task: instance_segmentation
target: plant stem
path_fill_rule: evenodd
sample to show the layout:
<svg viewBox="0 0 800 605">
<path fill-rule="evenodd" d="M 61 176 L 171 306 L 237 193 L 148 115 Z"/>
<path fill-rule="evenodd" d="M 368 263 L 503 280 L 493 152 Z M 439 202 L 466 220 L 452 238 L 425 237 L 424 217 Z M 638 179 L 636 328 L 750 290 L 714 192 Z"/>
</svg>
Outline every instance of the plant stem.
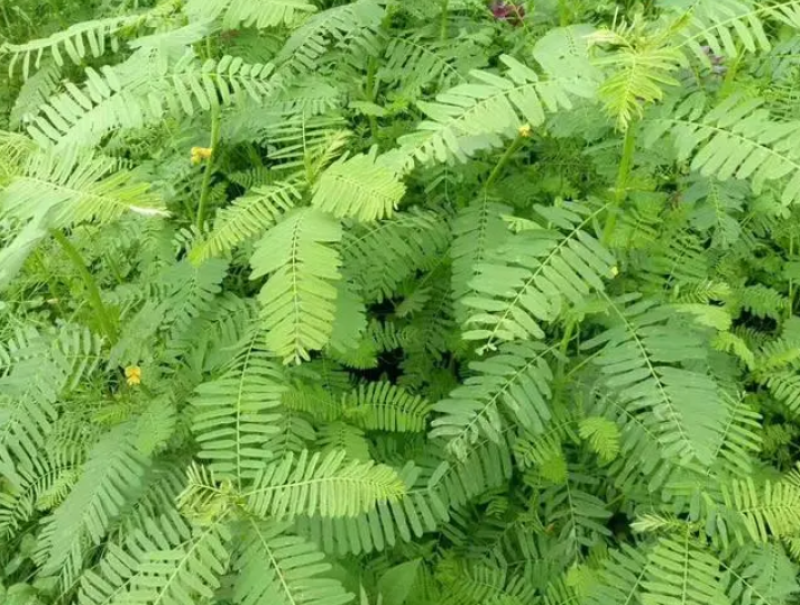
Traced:
<svg viewBox="0 0 800 605">
<path fill-rule="evenodd" d="M 440 29 L 440 40 L 443 42 L 447 40 L 448 34 L 449 3 L 449 0 L 442 0 L 443 4 L 441 16 Z"/>
<path fill-rule="evenodd" d="M 576 321 L 569 321 L 565 330 L 560 345 L 560 354 L 558 361 L 558 375 L 562 378 L 564 375 L 565 363 L 567 356 L 567 350 L 571 341 L 572 341 L 576 325 Z"/>
<path fill-rule="evenodd" d="M 522 144 L 525 137 L 518 136 L 507 149 L 491 173 L 484 186 L 487 190 L 500 174 L 502 170 L 511 157 L 519 148 Z"/>
<path fill-rule="evenodd" d="M 613 203 L 609 208 L 609 212 L 606 221 L 602 237 L 603 243 L 607 244 L 615 228 L 619 209 L 627 194 L 627 184 L 633 164 L 633 160 L 636 144 L 636 136 L 638 125 L 635 121 L 628 125 L 624 140 L 622 156 L 619 167 L 616 183 Z"/>
<path fill-rule="evenodd" d="M 788 288 L 788 295 L 789 301 L 788 305 L 787 320 L 791 318 L 793 314 L 794 300 L 794 291 L 793 280 L 790 273 Z M 789 251 L 789 259 L 791 263 L 794 253 L 794 236 L 790 234 Z"/>
<path fill-rule="evenodd" d="M 94 310 L 101 328 L 112 344 L 117 341 L 117 333 L 116 328 L 102 300 L 99 288 L 79 251 L 60 230 L 52 230 L 52 235 L 76 269 L 85 285 L 89 301 Z"/>
<path fill-rule="evenodd" d="M 9 32 L 9 38 L 11 37 L 11 33 L 12 27 L 9 19 L 7 13 L 4 2 L 0 1 L 0 15 L 2 15 L 4 21 L 6 26 L 6 31 Z"/>
<path fill-rule="evenodd" d="M 377 67 L 377 63 L 374 58 L 370 58 L 368 62 L 366 85 L 365 94 L 369 103 L 374 103 L 377 94 L 375 78 Z M 369 126 L 373 142 L 377 142 L 377 134 L 378 130 L 376 117 L 371 114 L 368 117 Z"/>
<path fill-rule="evenodd" d="M 218 104 L 212 107 L 211 120 L 211 130 L 209 146 L 212 150 L 211 156 L 206 163 L 201 189 L 196 218 L 196 225 L 198 230 L 202 230 L 206 212 L 208 198 L 210 191 L 210 181 L 214 166 L 214 160 L 216 156 L 220 127 L 220 110 Z"/>
<path fill-rule="evenodd" d="M 742 55 L 743 53 L 741 49 L 737 47 L 737 54 L 733 60 L 729 62 L 727 66 L 728 68 L 722 83 L 719 94 L 721 98 L 726 98 L 730 93 L 740 66 Z"/>
<path fill-rule="evenodd" d="M 567 0 L 559 0 L 558 4 L 559 12 L 559 24 L 561 27 L 565 27 L 569 25 L 569 9 L 567 5 Z"/>
</svg>

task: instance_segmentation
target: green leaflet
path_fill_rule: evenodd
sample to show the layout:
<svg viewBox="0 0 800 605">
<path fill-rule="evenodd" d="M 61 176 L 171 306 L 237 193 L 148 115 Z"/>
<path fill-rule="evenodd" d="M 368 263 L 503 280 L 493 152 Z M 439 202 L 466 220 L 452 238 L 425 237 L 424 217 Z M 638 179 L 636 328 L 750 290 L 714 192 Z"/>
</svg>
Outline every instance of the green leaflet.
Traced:
<svg viewBox="0 0 800 605">
<path fill-rule="evenodd" d="M 327 245 L 341 240 L 341 228 L 338 222 L 321 211 L 305 208 L 293 212 L 264 236 L 251 259 L 253 270 L 251 280 L 270 274 L 269 278 L 260 295 L 265 326 L 268 331 L 267 340 L 268 347 L 287 361 L 299 361 L 309 358 L 309 351 L 322 349 L 332 335 L 336 295 L 335 283 L 340 279 L 338 250 Z"/>
<path fill-rule="evenodd" d="M 352 517 L 369 510 L 378 502 L 389 502 L 401 496 L 405 490 L 403 483 L 391 468 L 371 463 L 345 462 L 344 452 L 334 451 L 323 457 L 318 453 L 310 456 L 306 450 L 296 458 L 291 454 L 265 468 L 254 480 L 254 487 L 243 495 L 247 498 L 247 508 L 256 515 L 290 519 L 300 514 L 312 515 L 317 512 L 324 517 Z"/>
</svg>

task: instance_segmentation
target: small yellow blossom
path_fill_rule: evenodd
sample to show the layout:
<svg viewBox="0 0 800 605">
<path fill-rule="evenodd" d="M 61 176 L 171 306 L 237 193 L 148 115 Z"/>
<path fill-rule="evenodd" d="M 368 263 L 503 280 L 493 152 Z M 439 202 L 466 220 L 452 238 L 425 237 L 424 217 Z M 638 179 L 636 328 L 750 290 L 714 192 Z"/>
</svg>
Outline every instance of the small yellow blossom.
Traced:
<svg viewBox="0 0 800 605">
<path fill-rule="evenodd" d="M 530 138 L 532 134 L 532 127 L 526 123 L 519 127 L 518 132 L 519 136 L 523 138 Z"/>
<path fill-rule="evenodd" d="M 196 147 L 192 147 L 191 152 L 191 162 L 196 165 L 201 163 L 204 160 L 211 158 L 213 152 L 213 148 Z"/>
<path fill-rule="evenodd" d="M 129 386 L 139 385 L 141 382 L 142 369 L 138 366 L 127 366 L 125 370 L 126 381 Z"/>
<path fill-rule="evenodd" d="M 619 270 L 617 266 L 612 266 L 610 270 L 611 276 L 612 278 L 616 277 L 619 273 Z"/>
</svg>

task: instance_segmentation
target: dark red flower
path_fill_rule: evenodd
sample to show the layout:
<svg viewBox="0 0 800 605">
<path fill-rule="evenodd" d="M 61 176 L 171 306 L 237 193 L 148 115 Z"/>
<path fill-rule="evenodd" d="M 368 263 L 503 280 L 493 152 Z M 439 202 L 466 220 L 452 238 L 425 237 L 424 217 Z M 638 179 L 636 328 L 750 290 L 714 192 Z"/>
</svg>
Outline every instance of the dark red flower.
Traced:
<svg viewBox="0 0 800 605">
<path fill-rule="evenodd" d="M 496 0 L 490 5 L 490 9 L 495 19 L 507 21 L 513 25 L 519 25 L 522 21 L 525 15 L 525 7 L 521 4 L 516 4 L 500 0 Z"/>
</svg>

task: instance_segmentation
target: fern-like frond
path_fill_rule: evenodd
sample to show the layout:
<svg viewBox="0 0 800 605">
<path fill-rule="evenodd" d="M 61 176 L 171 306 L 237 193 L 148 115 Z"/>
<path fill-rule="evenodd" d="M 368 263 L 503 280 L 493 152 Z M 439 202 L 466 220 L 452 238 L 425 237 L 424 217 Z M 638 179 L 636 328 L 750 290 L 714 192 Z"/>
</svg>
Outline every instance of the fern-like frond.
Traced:
<svg viewBox="0 0 800 605">
<path fill-rule="evenodd" d="M 762 416 L 748 405 L 746 398 L 740 395 L 733 397 L 724 392 L 723 397 L 726 413 L 726 417 L 712 450 L 715 463 L 726 475 L 738 475 L 742 477 L 749 476 L 752 472 L 754 465 L 754 458 L 761 449 L 762 439 L 760 432 Z"/>
<path fill-rule="evenodd" d="M 510 417 L 513 425 L 517 424 L 536 433 L 542 433 L 551 416 L 548 403 L 551 393 L 550 384 L 553 377 L 546 357 L 551 350 L 537 343 L 508 343 L 500 348 L 497 354 L 484 360 L 472 362 L 469 367 L 476 374 L 468 378 L 445 399 L 435 404 L 433 410 L 443 415 L 432 420 L 431 437 L 443 437 L 448 439 L 450 448 L 460 456 L 466 455 L 466 444 L 475 442 L 482 434 L 497 442 Z"/>
<path fill-rule="evenodd" d="M 800 528 L 800 486 L 789 481 L 766 481 L 758 487 L 753 480 L 749 479 L 732 481 L 729 485 L 723 484 L 722 489 L 725 503 L 742 521 L 751 538 L 758 542 L 766 542 L 771 536 L 780 537 L 795 534 Z"/>
<path fill-rule="evenodd" d="M 590 38 L 592 44 L 614 46 L 613 51 L 597 60 L 596 64 L 607 69 L 611 73 L 600 87 L 598 92 L 607 112 L 615 121 L 617 128 L 622 131 L 626 130 L 631 122 L 642 117 L 646 104 L 660 101 L 664 95 L 663 88 L 667 86 L 678 86 L 678 82 L 670 73 L 677 71 L 683 62 L 683 55 L 674 48 L 665 47 L 659 36 L 652 40 L 644 37 L 635 37 L 624 26 L 615 31 L 608 30 L 596 32 Z"/>
<path fill-rule="evenodd" d="M 341 421 L 334 421 L 323 426 L 319 429 L 317 442 L 321 449 L 321 453 L 326 454 L 332 451 L 340 450 L 346 453 L 347 458 L 360 461 L 366 461 L 371 459 L 369 443 L 364 431 L 358 427 Z"/>
<path fill-rule="evenodd" d="M 471 72 L 473 82 L 456 86 L 437 95 L 435 102 L 419 101 L 419 105 L 428 118 L 418 126 L 417 132 L 400 137 L 399 168 L 408 170 L 416 163 L 444 162 L 453 158 L 463 161 L 480 150 L 499 146 L 504 138 L 515 136 L 520 125 L 526 123 L 533 127 L 539 126 L 545 121 L 545 110 L 552 112 L 572 107 L 571 96 L 588 97 L 593 94 L 593 86 L 580 78 L 568 76 L 556 79 L 543 79 L 533 70 L 507 55 L 500 58 L 507 69 L 505 77 L 481 71 Z"/>
<path fill-rule="evenodd" d="M 600 411 L 614 420 L 620 428 L 620 455 L 609 465 L 609 471 L 619 489 L 634 491 L 641 485 L 646 485 L 648 490 L 657 490 L 666 486 L 679 469 L 680 460 L 663 456 L 659 425 L 661 421 L 649 415 L 636 414 L 628 408 L 626 400 L 618 398 L 614 391 L 599 393 L 596 402 Z"/>
<path fill-rule="evenodd" d="M 352 600 L 353 595 L 347 592 L 338 580 L 323 575 L 331 569 L 331 565 L 324 562 L 324 555 L 314 544 L 289 532 L 292 524 L 248 520 L 242 526 L 243 540 L 233 561 L 233 569 L 237 572 L 233 590 L 233 601 L 240 605 L 261 605 L 267 603 L 278 605 L 342 605 Z"/>
<path fill-rule="evenodd" d="M 454 44 L 443 41 L 432 40 L 423 35 L 416 35 L 412 32 L 402 32 L 401 36 L 394 37 L 389 40 L 385 53 L 385 62 L 378 72 L 382 80 L 397 84 L 399 90 L 397 94 L 405 98 L 415 99 L 422 95 L 422 91 L 434 87 L 438 89 L 466 81 L 466 72 L 469 67 L 478 67 L 484 60 L 480 53 L 481 48 L 470 40 L 464 40 Z"/>
<path fill-rule="evenodd" d="M 553 483 L 561 484 L 566 480 L 568 471 L 567 462 L 565 456 L 565 448 L 581 443 L 577 430 L 578 426 L 578 417 L 568 409 L 562 406 L 557 406 L 552 409 L 553 416 L 550 420 L 544 432 L 520 431 L 514 438 L 512 447 L 516 465 L 519 469 L 524 470 L 535 468 L 538 475 Z"/>
<path fill-rule="evenodd" d="M 554 321 L 566 304 L 579 305 L 592 290 L 604 291 L 603 279 L 611 277 L 615 260 L 593 236 L 586 232 L 586 227 L 596 214 L 577 204 L 563 207 L 535 207 L 542 229 L 526 231 L 513 235 L 503 247 L 495 251 L 478 269 L 478 275 L 470 283 L 476 294 L 464 300 L 465 304 L 474 310 L 466 325 L 468 329 L 463 335 L 464 339 L 485 341 L 484 349 L 494 349 L 499 342 L 544 337 L 544 331 L 539 323 Z"/>
<path fill-rule="evenodd" d="M 61 67 L 64 63 L 63 51 L 75 65 L 80 65 L 89 54 L 96 59 L 105 53 L 108 45 L 113 52 L 119 49 L 119 42 L 115 34 L 124 29 L 137 27 L 146 21 L 150 15 L 143 13 L 79 22 L 46 38 L 30 41 L 23 44 L 4 43 L 0 48 L 0 55 L 10 55 L 9 77 L 13 76 L 17 64 L 21 59 L 23 79 L 27 80 L 32 67 L 37 70 L 45 53 L 50 53 L 56 65 Z"/>
<path fill-rule="evenodd" d="M 378 430 L 396 432 L 420 432 L 424 430 L 431 405 L 425 398 L 408 393 L 403 389 L 388 382 L 381 381 L 364 383 L 343 397 L 343 414 L 346 419 L 368 430 Z"/>
<path fill-rule="evenodd" d="M 644 410 L 652 411 L 651 420 L 661 443 L 664 457 L 674 457 L 685 462 L 695 458 L 704 463 L 710 463 L 713 457 L 712 445 L 724 425 L 725 407 L 722 402 L 719 388 L 708 374 L 684 368 L 678 365 L 693 360 L 704 360 L 707 354 L 701 340 L 694 336 L 689 328 L 671 328 L 665 323 L 674 313 L 669 307 L 660 307 L 651 301 L 643 300 L 624 308 L 611 304 L 618 323 L 605 333 L 583 345 L 587 348 L 603 347 L 594 361 L 600 367 L 605 385 L 620 398 L 620 402 L 630 413 L 638 415 Z"/>
<path fill-rule="evenodd" d="M 445 561 L 440 572 L 447 591 L 440 602 L 444 605 L 495 603 L 507 605 L 519 605 L 530 602 L 534 599 L 535 590 L 526 580 L 523 574 L 518 575 L 505 568 L 487 564 L 481 562 L 470 564 L 466 562 Z M 556 600 L 547 600 L 545 605 L 567 605 L 567 602 Z"/>
<path fill-rule="evenodd" d="M 449 519 L 448 506 L 439 493 L 438 484 L 450 467 L 442 465 L 426 480 L 419 480 L 420 468 L 409 464 L 399 473 L 406 486 L 406 494 L 396 500 L 378 504 L 371 510 L 355 517 L 327 518 L 317 515 L 310 517 L 300 517 L 297 521 L 298 529 L 317 543 L 326 552 L 342 555 L 349 553 L 356 554 L 383 551 L 396 545 L 398 541 L 408 542 L 436 529 L 441 523 Z"/>
<path fill-rule="evenodd" d="M 710 553 L 697 547 L 696 542 L 687 529 L 683 535 L 660 539 L 648 556 L 647 579 L 643 584 L 644 592 L 641 596 L 642 603 L 647 605 L 725 605 L 728 601 L 720 581 L 720 561 Z"/>
<path fill-rule="evenodd" d="M 277 89 L 270 65 L 246 64 L 238 57 L 226 56 L 218 61 L 208 60 L 201 64 L 190 52 L 175 63 L 163 62 L 145 52 L 138 52 L 124 63 L 114 67 L 104 66 L 99 72 L 87 67 L 87 78 L 84 90 L 67 82 L 65 92 L 60 93 L 40 108 L 40 113 L 29 125 L 28 130 L 32 137 L 43 146 L 55 145 L 60 152 L 72 155 L 74 150 L 94 146 L 107 134 L 119 129 L 140 128 L 163 119 L 168 112 L 174 116 L 193 115 L 196 111 L 243 102 L 246 97 L 258 103 Z"/>
<path fill-rule="evenodd" d="M 398 179 L 392 170 L 381 164 L 380 157 L 376 157 L 377 149 L 373 148 L 371 152 L 350 157 L 344 156 L 322 173 L 316 185 L 310 204 L 339 218 L 353 218 L 359 221 L 368 222 L 391 217 L 405 192 L 405 187 Z"/>
<path fill-rule="evenodd" d="M 285 25 L 292 25 L 304 17 L 317 11 L 315 6 L 305 0 L 260 0 L 253 2 L 246 0 L 191 0 L 185 5 L 185 10 L 190 18 L 201 21 L 222 18 L 222 24 L 225 29 L 235 29 L 240 26 L 249 27 L 255 27 L 260 29 Z"/>
<path fill-rule="evenodd" d="M 678 35 L 680 46 L 688 49 L 704 62 L 708 62 L 708 54 L 702 49 L 704 45 L 709 47 L 715 55 L 735 57 L 743 50 L 750 53 L 770 51 L 771 44 L 765 31 L 765 20 L 774 12 L 798 3 L 794 0 L 779 3 L 776 8 L 749 0 L 695 0 L 690 7 L 679 19 L 686 21 L 686 26 L 680 29 Z"/>
<path fill-rule="evenodd" d="M 620 447 L 620 432 L 617 424 L 605 418 L 596 416 L 584 418 L 580 423 L 579 430 L 580 437 L 587 441 L 592 451 L 599 455 L 602 461 L 610 461 L 616 458 L 619 453 Z"/>
<path fill-rule="evenodd" d="M 226 525 L 219 520 L 205 526 L 193 528 L 191 537 L 175 547 L 168 547 L 148 552 L 144 561 L 137 569 L 137 573 L 130 581 L 130 589 L 116 602 L 122 602 L 128 605 L 187 605 L 195 594 L 195 599 L 211 599 L 221 584 L 221 579 L 228 566 L 230 532 Z"/>
<path fill-rule="evenodd" d="M 302 415 L 287 411 L 283 411 L 277 423 L 278 432 L 267 441 L 264 447 L 273 454 L 273 458 L 282 458 L 290 452 L 298 454 L 304 449 L 308 449 L 317 441 L 317 433 L 309 421 Z"/>
<path fill-rule="evenodd" d="M 20 332 L 14 339 L 0 347 L 0 416 L 0 463 L 6 476 L 19 488 L 25 480 L 15 474 L 14 467 L 17 462 L 34 468 L 58 415 L 56 400 L 66 395 L 97 368 L 101 341 L 86 329 L 64 325 L 56 338 L 34 332 Z"/>
<path fill-rule="evenodd" d="M 172 341 L 182 342 L 186 333 L 191 333 L 193 322 L 209 310 L 215 297 L 221 291 L 221 283 L 227 272 L 228 263 L 220 259 L 209 259 L 197 267 L 185 259 L 166 269 L 159 277 L 159 281 L 165 295 L 160 306 L 161 314 L 159 327 L 167 333 L 168 345 L 173 345 Z"/>
<path fill-rule="evenodd" d="M 244 241 L 260 235 L 279 220 L 281 216 L 292 210 L 300 198 L 296 180 L 290 178 L 275 184 L 256 186 L 245 195 L 233 201 L 230 206 L 223 208 L 217 212 L 210 232 L 194 246 L 190 253 L 190 258 L 197 262 L 213 256 L 220 256 L 230 252 Z"/>
<path fill-rule="evenodd" d="M 768 543 L 751 548 L 735 549 L 730 560 L 723 560 L 724 571 L 721 582 L 728 587 L 727 595 L 731 602 L 748 602 L 757 605 L 769 605 L 773 603 L 785 603 L 800 587 L 797 582 L 797 567 L 789 558 L 780 543 Z"/>
<path fill-rule="evenodd" d="M 385 13 L 385 8 L 381 0 L 356 0 L 356 1 L 329 8 L 312 16 L 290 36 L 276 58 L 276 62 L 280 68 L 296 73 L 312 72 L 318 67 L 321 58 L 328 48 L 329 44 L 342 45 L 347 41 L 359 40 L 377 29 Z"/>
<path fill-rule="evenodd" d="M 192 403 L 196 410 L 192 427 L 200 448 L 197 458 L 209 463 L 209 468 L 221 479 L 230 479 L 236 488 L 241 490 L 246 482 L 254 477 L 271 457 L 271 453 L 264 447 L 266 442 L 277 433 L 279 414 L 276 410 L 280 403 L 283 390 L 280 368 L 266 352 L 259 350 L 258 343 L 260 334 L 256 333 L 245 339 L 229 366 L 220 377 L 197 386 Z"/>
<path fill-rule="evenodd" d="M 598 583 L 588 596 L 588 604 L 593 605 L 605 605 L 611 603 L 635 603 L 648 572 L 648 562 L 646 552 L 623 543 L 619 549 L 611 550 L 608 557 L 604 562 Z"/>
<path fill-rule="evenodd" d="M 151 193 L 148 183 L 137 182 L 131 172 L 120 168 L 115 161 L 105 157 L 88 155 L 81 157 L 74 163 L 53 153 L 43 153 L 31 156 L 23 173 L 13 179 L 9 185 L 0 191 L 0 217 L 23 222 L 46 214 L 51 228 L 67 227 L 87 221 L 109 222 L 129 212 L 147 216 L 167 216 L 157 196 Z"/>
<path fill-rule="evenodd" d="M 576 553 L 583 548 L 591 548 L 601 537 L 611 535 L 606 525 L 611 513 L 604 502 L 589 491 L 596 485 L 597 480 L 569 469 L 566 480 L 562 484 L 547 488 L 540 495 L 545 505 L 545 518 L 553 524 L 559 540 L 567 545 L 569 552 Z"/>
<path fill-rule="evenodd" d="M 483 438 L 467 446 L 465 454 L 462 458 L 450 461 L 443 465 L 439 465 L 434 473 L 435 482 L 439 496 L 448 507 L 462 506 L 473 498 L 505 483 L 510 478 L 513 467 L 508 439 L 505 438 L 497 443 L 487 438 Z"/>
<path fill-rule="evenodd" d="M 47 574 L 61 574 L 65 585 L 69 586 L 82 569 L 86 543 L 100 544 L 114 519 L 120 512 L 141 482 L 145 466 L 145 459 L 132 446 L 130 426 L 121 425 L 108 433 L 93 447 L 79 479 L 65 500 L 53 513 L 51 530 L 48 534 L 47 559 L 43 569 Z"/>
<path fill-rule="evenodd" d="M 0 169 L 0 187 L 4 187 L 10 179 L 24 173 L 24 169 L 29 159 L 37 150 L 36 144 L 26 136 L 18 133 L 0 130 L 0 153 L 2 153 L 4 158 L 4 162 Z"/>
<path fill-rule="evenodd" d="M 103 557 L 95 567 L 86 570 L 81 576 L 77 600 L 79 605 L 110 605 L 121 602 L 128 602 L 132 585 L 138 574 L 146 575 L 150 556 L 161 550 L 179 549 L 192 540 L 192 529 L 174 508 L 167 513 L 156 517 L 148 517 L 142 528 L 131 531 L 120 543 L 110 542 Z"/>
<path fill-rule="evenodd" d="M 733 301 L 735 305 L 744 309 L 756 317 L 767 318 L 771 318 L 777 321 L 784 315 L 785 311 L 789 304 L 788 299 L 780 292 L 774 288 L 760 284 L 749 285 L 738 288 L 733 291 Z"/>
<path fill-rule="evenodd" d="M 327 351 L 331 357 L 350 367 L 363 368 L 374 367 L 375 361 L 370 345 L 373 343 L 362 337 L 367 330 L 367 310 L 355 284 L 349 279 L 342 279 L 338 284 L 336 313 L 333 324 L 333 329 Z M 365 357 L 361 357 L 360 353 L 365 353 Z"/>
<path fill-rule="evenodd" d="M 313 208 L 300 208 L 289 214 L 261 239 L 251 259 L 253 269 L 251 280 L 266 275 L 270 276 L 259 297 L 261 303 L 268 347 L 286 362 L 308 360 L 310 351 L 322 349 L 328 342 L 332 334 L 337 292 L 336 283 L 340 278 L 339 268 L 340 262 L 338 251 L 329 245 L 339 243 L 342 236 L 340 223 L 326 214 Z"/>
<path fill-rule="evenodd" d="M 387 503 L 402 497 L 406 490 L 405 484 L 391 468 L 369 462 L 345 462 L 345 452 L 332 452 L 324 457 L 304 451 L 298 456 L 289 453 L 283 460 L 274 462 L 257 475 L 253 488 L 244 493 L 247 509 L 259 517 L 293 518 L 299 515 L 312 515 L 317 512 L 324 517 L 350 517 L 367 512 L 380 502 Z"/>
<path fill-rule="evenodd" d="M 553 28 L 536 41 L 532 55 L 550 77 L 559 77 L 566 73 L 573 74 L 579 74 L 589 82 L 601 81 L 602 77 L 600 70 L 593 63 L 590 56 L 590 47 L 595 27 L 584 23 L 563 27 Z"/>
<path fill-rule="evenodd" d="M 251 101 L 233 112 L 223 126 L 223 136 L 235 142 L 257 141 L 268 148 L 270 157 L 274 162 L 268 167 L 255 167 L 244 173 L 234 173 L 230 178 L 247 188 L 273 183 L 285 171 L 291 174 L 302 170 L 303 179 L 313 182 L 320 170 L 341 154 L 351 135 L 344 127 L 346 123 L 341 116 L 329 111 L 340 105 L 340 91 L 311 79 L 307 87 L 301 86 L 290 87 L 268 102 L 266 107 Z M 283 101 L 285 96 L 295 102 Z"/>
<path fill-rule="evenodd" d="M 453 298 L 456 302 L 456 317 L 465 320 L 466 311 L 462 302 L 472 290 L 470 284 L 477 275 L 480 265 L 487 261 L 491 251 L 500 247 L 504 244 L 510 233 L 501 216 L 511 214 L 511 208 L 507 206 L 491 201 L 487 192 L 483 192 L 479 199 L 461 209 L 453 223 L 453 240 L 450 252 L 452 263 L 452 286 Z"/>
<path fill-rule="evenodd" d="M 51 508 L 55 489 L 71 488 L 73 481 L 77 479 L 80 466 L 84 460 L 83 452 L 72 444 L 62 447 L 54 447 L 46 451 L 40 450 L 41 454 L 38 458 L 26 460 L 18 465 L 12 472 L 10 468 L 6 469 L 0 461 L 0 470 L 11 484 L 11 489 L 6 492 L 0 492 L 0 541 L 4 540 L 15 532 L 36 513 L 37 508 Z M 40 441 L 39 448 L 44 445 Z"/>
<path fill-rule="evenodd" d="M 441 220 L 438 214 L 422 211 L 410 211 L 398 214 L 376 224 L 348 229 L 342 240 L 343 273 L 357 285 L 365 302 L 381 301 L 392 296 L 399 284 L 418 270 L 430 269 L 441 262 L 441 255 L 449 240 L 448 224 Z"/>
<path fill-rule="evenodd" d="M 691 160 L 691 168 L 706 176 L 712 176 L 720 180 L 732 178 L 749 180 L 757 193 L 770 181 L 782 181 L 782 203 L 787 204 L 800 200 L 800 149 L 797 136 L 800 126 L 798 122 L 778 122 L 771 119 L 761 100 L 732 95 L 704 115 L 696 97 L 691 97 L 661 114 L 645 120 L 647 127 L 644 141 L 651 146 L 669 132 L 675 142 L 678 162 Z"/>
<path fill-rule="evenodd" d="M 775 399 L 783 405 L 790 416 L 796 416 L 800 411 L 800 376 L 794 372 L 782 371 L 773 371 L 768 376 L 765 383 L 768 388 Z"/>
<path fill-rule="evenodd" d="M 36 73 L 26 80 L 20 89 L 10 113 L 9 120 L 10 125 L 15 128 L 35 117 L 37 109 L 44 104 L 55 92 L 60 83 L 61 69 L 58 65 L 50 61 L 46 61 Z"/>
</svg>

